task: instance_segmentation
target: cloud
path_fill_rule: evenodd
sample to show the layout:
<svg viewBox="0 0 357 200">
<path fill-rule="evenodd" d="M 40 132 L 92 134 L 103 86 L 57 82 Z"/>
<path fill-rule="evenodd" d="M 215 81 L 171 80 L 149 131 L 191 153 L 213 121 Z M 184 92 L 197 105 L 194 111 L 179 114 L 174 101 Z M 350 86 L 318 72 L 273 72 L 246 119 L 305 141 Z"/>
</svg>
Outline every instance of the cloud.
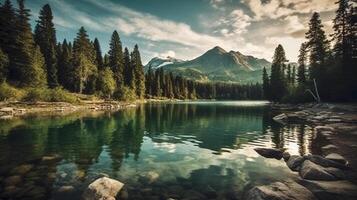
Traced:
<svg viewBox="0 0 357 200">
<path fill-rule="evenodd" d="M 336 8 L 333 0 L 271 0 L 264 3 L 260 0 L 244 0 L 243 3 L 245 3 L 255 15 L 254 18 L 256 20 L 261 20 L 262 18 L 266 18 L 275 19 L 293 14 L 304 14 L 314 12 L 322 12 L 330 11 Z"/>
<path fill-rule="evenodd" d="M 159 56 L 164 58 L 169 57 L 175 58 L 176 56 L 176 55 L 175 51 L 169 50 L 168 51 L 163 53 L 159 54 Z"/>
</svg>

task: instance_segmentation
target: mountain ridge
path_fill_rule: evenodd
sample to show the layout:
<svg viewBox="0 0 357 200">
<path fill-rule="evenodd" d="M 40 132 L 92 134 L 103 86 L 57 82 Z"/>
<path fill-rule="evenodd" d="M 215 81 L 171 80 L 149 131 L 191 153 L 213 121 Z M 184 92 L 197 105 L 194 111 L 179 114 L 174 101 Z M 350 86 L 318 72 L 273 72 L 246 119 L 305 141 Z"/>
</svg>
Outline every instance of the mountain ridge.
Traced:
<svg viewBox="0 0 357 200">
<path fill-rule="evenodd" d="M 271 64 L 269 61 L 249 55 L 245 55 L 237 51 L 232 50 L 228 52 L 219 46 L 215 46 L 214 48 L 210 49 L 203 54 L 191 60 L 185 61 L 173 58 L 160 59 L 156 57 L 149 61 L 145 68 L 146 71 L 150 67 L 154 69 L 162 68 L 175 74 L 180 75 L 186 78 L 201 81 L 213 81 L 236 82 L 244 83 L 257 82 L 261 82 L 261 77 L 263 68 L 270 68 Z"/>
</svg>

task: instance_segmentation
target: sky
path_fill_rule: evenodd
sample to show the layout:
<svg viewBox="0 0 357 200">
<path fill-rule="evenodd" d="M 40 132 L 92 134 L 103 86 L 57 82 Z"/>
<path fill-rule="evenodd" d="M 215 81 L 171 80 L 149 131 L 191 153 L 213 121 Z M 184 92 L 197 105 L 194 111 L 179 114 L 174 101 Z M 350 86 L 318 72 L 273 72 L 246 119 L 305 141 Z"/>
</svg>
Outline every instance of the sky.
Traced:
<svg viewBox="0 0 357 200">
<path fill-rule="evenodd" d="M 81 26 L 85 27 L 91 39 L 98 38 L 104 53 L 108 51 L 110 37 L 113 31 L 117 29 L 124 47 L 131 49 L 138 43 L 144 65 L 153 57 L 165 57 L 169 56 L 186 60 L 195 58 L 215 46 L 219 46 L 228 51 L 232 50 L 271 61 L 276 46 L 281 43 L 286 51 L 287 59 L 292 62 L 296 62 L 300 44 L 305 41 L 304 34 L 307 30 L 308 22 L 313 12 L 320 12 L 325 31 L 329 34 L 332 32 L 332 23 L 337 7 L 334 0 L 74 0 L 26 0 L 26 5 L 31 11 L 31 25 L 35 26 L 39 11 L 44 4 L 49 3 L 53 11 L 58 41 L 67 40 L 72 41 Z"/>
</svg>

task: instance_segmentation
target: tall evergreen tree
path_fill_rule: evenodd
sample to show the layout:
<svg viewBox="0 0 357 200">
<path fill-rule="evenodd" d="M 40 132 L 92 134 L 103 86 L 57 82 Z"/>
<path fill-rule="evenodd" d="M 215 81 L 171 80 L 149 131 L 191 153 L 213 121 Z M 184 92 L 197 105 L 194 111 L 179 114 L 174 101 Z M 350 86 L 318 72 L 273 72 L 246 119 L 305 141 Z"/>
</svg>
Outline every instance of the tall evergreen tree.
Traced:
<svg viewBox="0 0 357 200">
<path fill-rule="evenodd" d="M 61 46 L 62 49 L 60 54 L 58 56 L 58 75 L 59 83 L 66 89 L 71 91 L 75 91 L 74 87 L 73 87 L 75 82 L 73 78 L 74 78 L 74 71 L 72 63 L 72 52 L 70 46 L 67 42 L 68 41 L 64 40 L 62 45 Z"/>
<path fill-rule="evenodd" d="M 132 55 L 131 62 L 133 67 L 134 73 L 136 90 L 136 94 L 140 99 L 144 98 L 145 92 L 145 76 L 143 67 L 140 54 L 138 47 L 138 45 L 135 45 Z"/>
<path fill-rule="evenodd" d="M 18 19 L 16 25 L 18 32 L 16 36 L 15 47 L 16 53 L 12 54 L 12 60 L 11 65 L 10 72 L 14 81 L 18 82 L 19 86 L 38 86 L 39 82 L 35 80 L 34 76 L 35 77 L 40 77 L 44 73 L 44 69 L 40 66 L 35 57 L 41 57 L 37 51 L 37 48 L 35 48 L 35 45 L 29 22 L 29 16 L 30 18 L 29 10 L 25 8 L 24 0 L 18 0 L 19 7 L 18 12 Z"/>
<path fill-rule="evenodd" d="M 306 63 L 307 55 L 306 43 L 302 43 L 300 48 L 298 58 L 298 69 L 297 78 L 298 84 L 300 87 L 305 86 L 306 82 Z"/>
<path fill-rule="evenodd" d="M 0 49 L 0 84 L 4 82 L 5 80 L 6 82 L 7 76 L 9 63 L 8 56 L 3 52 L 1 48 Z"/>
<path fill-rule="evenodd" d="M 275 51 L 272 64 L 270 80 L 270 94 L 271 100 L 276 101 L 280 101 L 282 98 L 286 93 L 286 84 L 284 80 L 284 76 L 283 72 L 282 72 L 285 66 L 285 62 L 287 61 L 285 56 L 285 52 L 282 46 L 282 45 L 279 44 Z"/>
<path fill-rule="evenodd" d="M 9 66 L 14 66 L 14 55 L 16 54 L 17 50 L 16 42 L 17 38 L 18 31 L 17 22 L 17 16 L 14 8 L 10 0 L 5 0 L 3 4 L 3 5 L 0 6 L 0 47 L 4 53 L 8 56 Z M 11 75 L 11 79 L 15 79 L 17 77 L 12 68 L 9 71 L 8 77 L 10 75 Z"/>
<path fill-rule="evenodd" d="M 135 84 L 133 78 L 134 80 L 133 73 L 133 67 L 131 63 L 129 50 L 126 48 L 125 47 L 124 54 L 124 82 L 126 86 L 131 87 L 133 88 L 131 89 L 135 89 Z"/>
<path fill-rule="evenodd" d="M 263 71 L 263 88 L 264 96 L 266 99 L 270 99 L 270 82 L 268 74 L 266 69 L 264 66 Z"/>
<path fill-rule="evenodd" d="M 117 31 L 114 31 L 112 35 L 110 43 L 109 58 L 109 65 L 112 70 L 113 71 L 117 86 L 119 89 L 123 87 L 124 85 L 124 64 L 122 47 L 122 43 L 121 43 L 119 35 Z"/>
<path fill-rule="evenodd" d="M 96 55 L 96 63 L 99 70 L 102 70 L 104 68 L 104 64 L 102 54 L 101 47 L 98 39 L 96 38 L 95 37 L 94 43 L 93 43 Z"/>
<path fill-rule="evenodd" d="M 340 58 L 342 62 L 348 61 L 352 56 L 352 45 L 353 41 L 350 40 L 353 38 L 350 38 L 351 34 L 350 18 L 352 17 L 350 11 L 349 13 L 351 5 L 349 4 L 350 0 L 339 0 L 335 3 L 338 4 L 338 8 L 336 12 L 336 16 L 333 21 L 334 25 L 333 26 L 334 32 L 332 36 L 335 41 L 334 51 L 336 58 Z"/>
<path fill-rule="evenodd" d="M 95 85 L 93 84 L 94 78 L 97 74 L 97 68 L 95 64 L 95 51 L 88 37 L 86 30 L 82 27 L 81 27 L 74 41 L 73 48 L 73 63 L 74 73 L 73 71 L 74 77 L 74 87 L 75 91 L 81 93 L 85 92 L 92 93 L 94 89 Z"/>
<path fill-rule="evenodd" d="M 56 46 L 57 42 L 56 37 L 56 32 L 54 27 L 52 11 L 50 5 L 46 3 L 42 8 L 39 14 L 39 19 L 35 28 L 35 32 L 34 37 L 36 44 L 40 46 L 41 51 L 44 56 L 46 65 L 47 73 L 47 81 L 50 88 L 58 87 L 57 69 Z"/>
<path fill-rule="evenodd" d="M 323 26 L 321 21 L 320 16 L 317 12 L 315 12 L 310 20 L 309 25 L 309 29 L 307 33 L 306 32 L 307 45 L 307 49 L 309 53 L 310 69 L 310 80 L 316 79 L 317 82 L 320 82 L 321 79 L 323 79 L 325 69 L 322 68 L 327 66 L 325 66 L 328 57 L 329 51 L 329 44 L 324 31 L 323 30 Z"/>
</svg>

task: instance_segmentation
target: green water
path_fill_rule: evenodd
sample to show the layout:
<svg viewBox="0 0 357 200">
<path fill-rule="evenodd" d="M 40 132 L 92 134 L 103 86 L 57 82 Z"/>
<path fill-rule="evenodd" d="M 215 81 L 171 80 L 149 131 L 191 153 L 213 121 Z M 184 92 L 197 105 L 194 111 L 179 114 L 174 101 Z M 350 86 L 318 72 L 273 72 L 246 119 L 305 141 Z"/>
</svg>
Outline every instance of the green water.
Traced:
<svg viewBox="0 0 357 200">
<path fill-rule="evenodd" d="M 284 126 L 271 121 L 273 113 L 264 102 L 236 102 L 186 102 L 154 104 L 147 104 L 113 113 L 79 113 L 63 116 L 33 116 L 20 119 L 4 120 L 0 121 L 0 199 L 78 199 L 86 185 L 104 173 L 126 184 L 125 189 L 130 199 L 165 199 L 169 198 L 182 199 L 189 197 L 199 199 L 240 199 L 244 192 L 253 186 L 296 176 L 286 166 L 283 160 L 266 159 L 258 155 L 253 149 L 259 147 L 285 148 L 292 154 L 304 154 L 312 151 L 311 130 L 309 126 L 303 124 Z M 63 159 L 53 162 L 41 162 L 42 156 L 58 154 Z M 25 164 L 31 169 L 18 175 L 12 169 Z M 20 183 L 8 184 L 8 178 L 15 175 L 21 178 Z M 63 186 L 74 186 L 74 190 L 63 192 L 57 190 Z"/>
</svg>

